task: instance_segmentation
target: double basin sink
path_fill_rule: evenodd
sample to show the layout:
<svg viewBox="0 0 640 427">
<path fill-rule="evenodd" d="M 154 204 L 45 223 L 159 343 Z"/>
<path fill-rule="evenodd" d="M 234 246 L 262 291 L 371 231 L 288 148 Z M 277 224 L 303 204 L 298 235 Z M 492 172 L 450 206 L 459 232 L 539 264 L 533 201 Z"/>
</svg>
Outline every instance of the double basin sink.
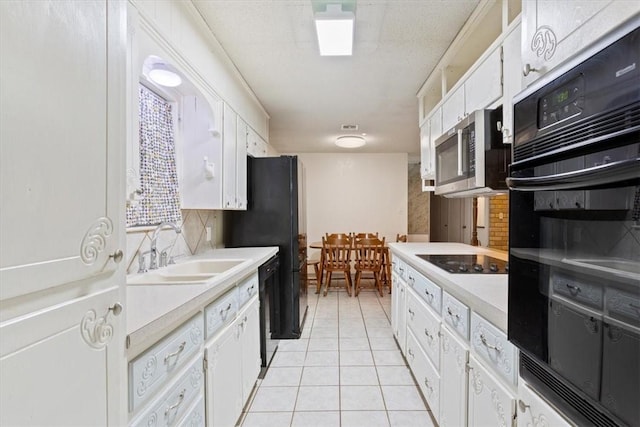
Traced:
<svg viewBox="0 0 640 427">
<path fill-rule="evenodd" d="M 206 282 L 218 275 L 230 270 L 246 261 L 243 259 L 199 259 L 171 265 L 154 270 L 145 273 L 127 276 L 127 285 L 179 284 L 201 284 Z"/>
</svg>

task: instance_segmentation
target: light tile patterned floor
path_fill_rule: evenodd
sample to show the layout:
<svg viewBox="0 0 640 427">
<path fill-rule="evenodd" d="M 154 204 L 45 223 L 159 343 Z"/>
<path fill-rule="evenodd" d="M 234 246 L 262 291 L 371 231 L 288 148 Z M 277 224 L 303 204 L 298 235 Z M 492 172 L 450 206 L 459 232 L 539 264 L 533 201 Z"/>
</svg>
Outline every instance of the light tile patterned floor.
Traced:
<svg viewBox="0 0 640 427">
<path fill-rule="evenodd" d="M 281 341 L 268 373 L 259 384 L 252 401 L 242 419 L 242 427 L 413 427 L 430 427 L 434 426 L 429 409 L 425 405 L 393 338 L 390 323 L 391 295 L 380 297 L 373 291 L 362 291 L 358 298 L 349 297 L 344 290 L 333 290 L 325 297 L 309 293 L 309 313 L 301 339 Z"/>
</svg>

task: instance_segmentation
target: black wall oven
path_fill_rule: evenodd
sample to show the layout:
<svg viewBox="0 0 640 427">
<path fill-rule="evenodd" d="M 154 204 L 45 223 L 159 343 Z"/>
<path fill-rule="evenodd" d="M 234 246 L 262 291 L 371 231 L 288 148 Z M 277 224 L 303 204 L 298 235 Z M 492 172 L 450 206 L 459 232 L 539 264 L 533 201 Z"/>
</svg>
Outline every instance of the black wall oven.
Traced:
<svg viewBox="0 0 640 427">
<path fill-rule="evenodd" d="M 520 375 L 579 425 L 615 426 L 619 425 L 640 426 L 640 29 L 637 17 L 569 63 L 544 77 L 541 82 L 527 89 L 515 99 L 513 161 L 508 182 L 510 189 L 510 227 L 508 337 L 520 350 Z"/>
</svg>

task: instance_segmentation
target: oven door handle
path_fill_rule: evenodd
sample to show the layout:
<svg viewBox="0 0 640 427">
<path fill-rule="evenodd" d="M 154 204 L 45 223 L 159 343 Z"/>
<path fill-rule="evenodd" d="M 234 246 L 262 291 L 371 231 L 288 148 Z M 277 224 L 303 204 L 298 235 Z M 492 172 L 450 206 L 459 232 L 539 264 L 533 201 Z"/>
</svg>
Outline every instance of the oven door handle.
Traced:
<svg viewBox="0 0 640 427">
<path fill-rule="evenodd" d="M 582 189 L 621 182 L 640 178 L 640 158 L 631 159 L 604 164 L 581 170 L 545 176 L 521 178 L 507 178 L 506 183 L 511 190 L 518 191 L 568 190 Z"/>
</svg>

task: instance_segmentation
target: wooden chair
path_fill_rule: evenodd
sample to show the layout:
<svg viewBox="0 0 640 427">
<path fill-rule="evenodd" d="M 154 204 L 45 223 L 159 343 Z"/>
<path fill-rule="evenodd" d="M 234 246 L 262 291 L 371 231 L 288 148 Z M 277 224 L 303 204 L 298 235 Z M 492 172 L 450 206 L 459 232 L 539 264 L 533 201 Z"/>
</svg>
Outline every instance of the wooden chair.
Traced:
<svg viewBox="0 0 640 427">
<path fill-rule="evenodd" d="M 354 245 L 356 259 L 355 260 L 355 271 L 356 269 L 354 295 L 358 296 L 361 286 L 362 273 L 369 272 L 373 273 L 374 284 L 374 288 L 378 290 L 380 296 L 383 296 L 382 287 L 382 280 L 381 276 L 383 263 L 384 237 L 382 240 L 375 238 L 368 238 L 356 239 Z"/>
<path fill-rule="evenodd" d="M 396 236 L 396 242 L 407 242 L 407 235 L 405 234 L 402 235 L 398 234 Z"/>
<path fill-rule="evenodd" d="M 353 286 L 351 278 L 351 258 L 352 243 L 351 238 L 347 237 L 339 238 L 322 238 L 323 245 L 321 258 L 323 263 L 323 269 L 326 274 L 326 284 L 324 296 L 327 295 L 331 282 L 333 272 L 343 272 L 345 277 L 345 285 L 349 296 L 351 296 L 351 290 Z"/>
<path fill-rule="evenodd" d="M 355 239 L 370 238 L 379 238 L 379 236 L 377 232 L 373 233 L 353 233 L 353 235 Z"/>
</svg>

